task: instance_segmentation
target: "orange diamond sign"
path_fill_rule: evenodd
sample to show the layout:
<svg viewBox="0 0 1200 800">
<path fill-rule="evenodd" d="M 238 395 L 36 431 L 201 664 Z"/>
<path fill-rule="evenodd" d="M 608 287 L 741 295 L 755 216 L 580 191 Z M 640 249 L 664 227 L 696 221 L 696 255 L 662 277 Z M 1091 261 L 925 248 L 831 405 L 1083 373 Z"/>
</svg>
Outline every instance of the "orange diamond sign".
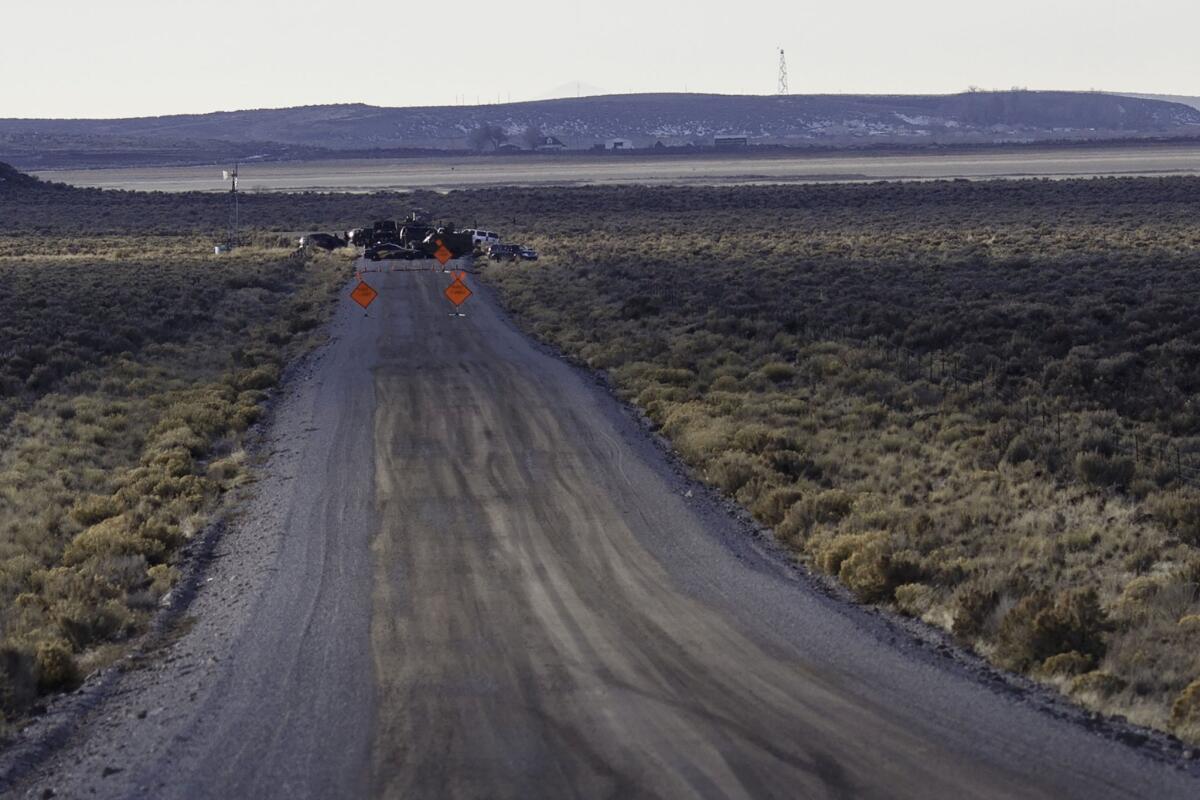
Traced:
<svg viewBox="0 0 1200 800">
<path fill-rule="evenodd" d="M 434 240 L 438 246 L 434 253 L 434 256 L 444 267 L 447 262 L 453 258 L 453 254 L 445 245 L 442 239 Z"/>
<path fill-rule="evenodd" d="M 359 282 L 350 294 L 351 298 L 365 310 L 378 296 L 378 291 L 360 279 Z"/>
<path fill-rule="evenodd" d="M 471 290 L 464 283 L 461 278 L 461 273 L 455 275 L 454 281 L 444 290 L 444 294 L 456 308 L 462 305 L 472 294 Z"/>
</svg>

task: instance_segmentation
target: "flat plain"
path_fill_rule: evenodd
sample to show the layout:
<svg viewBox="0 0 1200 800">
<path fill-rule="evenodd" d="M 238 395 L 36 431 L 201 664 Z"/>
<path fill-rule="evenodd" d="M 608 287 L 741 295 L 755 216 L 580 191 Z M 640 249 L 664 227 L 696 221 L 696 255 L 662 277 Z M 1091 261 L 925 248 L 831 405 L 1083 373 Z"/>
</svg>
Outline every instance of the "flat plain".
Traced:
<svg viewBox="0 0 1200 800">
<path fill-rule="evenodd" d="M 428 190 L 442 191 L 485 186 L 559 186 L 634 183 L 650 185 L 702 185 L 996 178 L 1185 175 L 1200 175 L 1200 145 L 1158 145 L 965 151 L 955 154 L 813 154 L 760 156 L 752 153 L 657 155 L 636 154 L 479 156 L 298 162 L 247 163 L 242 166 L 242 188 L 252 191 L 293 191 L 354 192 Z M 220 168 L 195 166 L 191 167 L 147 167 L 49 171 L 37 173 L 43 179 L 80 186 L 155 191 L 220 191 L 228 186 L 221 181 Z"/>
</svg>

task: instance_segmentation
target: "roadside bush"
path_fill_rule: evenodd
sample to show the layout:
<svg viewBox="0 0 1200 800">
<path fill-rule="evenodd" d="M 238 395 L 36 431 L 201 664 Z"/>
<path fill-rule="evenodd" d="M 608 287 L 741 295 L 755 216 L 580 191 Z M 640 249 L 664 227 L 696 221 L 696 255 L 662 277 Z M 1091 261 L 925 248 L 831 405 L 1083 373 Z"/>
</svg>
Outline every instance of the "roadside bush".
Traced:
<svg viewBox="0 0 1200 800">
<path fill-rule="evenodd" d="M 1170 723 L 1174 731 L 1179 735 L 1194 742 L 1200 741 L 1200 678 L 1190 684 L 1175 698 L 1171 707 Z"/>
<path fill-rule="evenodd" d="M 61 641 L 44 641 L 37 646 L 35 663 L 37 685 L 40 691 L 45 692 L 74 688 L 79 682 L 81 677 L 70 647 Z"/>
<path fill-rule="evenodd" d="M 796 486 L 786 486 L 772 489 L 765 493 L 762 497 L 751 509 L 754 515 L 766 525 L 777 526 L 782 522 L 788 510 L 804 497 L 804 491 Z M 776 530 L 778 534 L 785 537 L 786 531 Z"/>
<path fill-rule="evenodd" d="M 1090 695 L 1099 699 L 1106 699 L 1124 690 L 1128 685 L 1126 681 L 1117 676 L 1101 671 L 1091 671 L 1074 678 L 1070 685 L 1070 694 L 1075 695 Z"/>
<path fill-rule="evenodd" d="M 915 582 L 923 577 L 918 556 L 910 551 L 896 552 L 886 533 L 864 534 L 846 558 L 841 561 L 837 574 L 839 578 L 862 602 L 879 603 L 892 600 L 897 587 Z"/>
<path fill-rule="evenodd" d="M 806 534 L 816 525 L 835 525 L 849 515 L 854 506 L 854 497 L 847 492 L 839 489 L 829 489 L 803 498 L 792 505 L 785 514 L 782 524 L 787 530 L 796 534 Z M 837 570 L 825 570 L 833 573 Z"/>
<path fill-rule="evenodd" d="M 932 609 L 936 601 L 935 593 L 932 587 L 922 583 L 906 583 L 896 587 L 893 594 L 896 608 L 910 617 L 921 618 Z"/>
<path fill-rule="evenodd" d="M 733 495 L 765 471 L 760 460 L 740 450 L 733 450 L 723 454 L 707 467 L 707 476 L 710 481 L 728 495 Z"/>
<path fill-rule="evenodd" d="M 1095 658 L 1076 651 L 1072 651 L 1051 656 L 1045 660 L 1037 670 L 1038 674 L 1044 676 L 1076 676 L 1092 670 L 1096 664 Z"/>
<path fill-rule="evenodd" d="M 1025 671 L 1056 655 L 1074 652 L 1097 661 L 1104 656 L 1106 646 L 1104 636 L 1110 627 L 1094 589 L 1063 591 L 1054 596 L 1042 591 L 1023 597 L 1002 619 L 997 635 L 997 653 L 1002 663 L 1012 669 Z"/>
</svg>

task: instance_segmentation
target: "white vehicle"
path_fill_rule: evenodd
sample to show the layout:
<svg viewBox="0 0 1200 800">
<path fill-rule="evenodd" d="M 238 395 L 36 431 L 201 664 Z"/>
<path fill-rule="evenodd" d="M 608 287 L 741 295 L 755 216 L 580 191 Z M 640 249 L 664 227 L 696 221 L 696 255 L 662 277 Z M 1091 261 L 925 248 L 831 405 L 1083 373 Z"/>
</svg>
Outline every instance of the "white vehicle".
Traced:
<svg viewBox="0 0 1200 800">
<path fill-rule="evenodd" d="M 479 229 L 466 229 L 465 232 L 471 234 L 474 245 L 484 248 L 501 242 L 501 237 L 496 233 Z"/>
</svg>

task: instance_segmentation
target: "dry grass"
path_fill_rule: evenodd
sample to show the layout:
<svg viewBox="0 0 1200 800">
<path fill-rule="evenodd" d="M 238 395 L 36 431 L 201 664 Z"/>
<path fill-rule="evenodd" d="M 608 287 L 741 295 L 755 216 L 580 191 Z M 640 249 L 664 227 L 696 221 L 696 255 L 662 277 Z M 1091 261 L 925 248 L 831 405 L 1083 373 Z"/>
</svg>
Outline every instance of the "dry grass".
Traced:
<svg viewBox="0 0 1200 800">
<path fill-rule="evenodd" d="M 946 629 L 1000 664 L 1029 672 L 1085 704 L 1200 741 L 1200 494 L 1192 487 L 1200 464 L 1200 359 L 1199 180 L 1175 178 L 808 187 L 499 189 L 433 194 L 247 196 L 243 216 L 269 231 L 339 230 L 424 207 L 436 217 L 495 228 L 542 251 L 542 262 L 491 268 L 496 286 L 533 332 L 613 378 L 623 395 L 643 408 L 696 471 L 742 503 L 813 567 L 833 573 L 866 601 L 887 604 Z M 69 683 L 105 649 L 83 644 L 129 635 L 171 580 L 171 551 L 203 518 L 197 512 L 239 474 L 239 438 L 295 337 L 322 317 L 323 300 L 297 301 L 311 282 L 248 263 L 235 270 L 189 256 L 225 224 L 224 196 L 47 191 L 0 201 L 0 324 L 29 332 L 0 359 L 0 416 L 5 444 L 0 466 L 0 575 L 5 632 L 30 631 L 8 659 L 7 708 L 45 686 Z M 87 289 L 72 299 L 73 316 L 51 323 L 52 284 L 62 276 Z M 272 232 L 255 237 L 266 263 L 281 240 Z"/>
<path fill-rule="evenodd" d="M 177 549 L 204 524 L 205 516 L 223 492 L 246 478 L 241 454 L 245 436 L 288 360 L 309 345 L 349 267 L 345 258 L 297 259 L 269 237 L 221 259 L 196 255 L 210 246 L 195 237 L 93 236 L 54 242 L 33 237 L 0 239 L 0 496 L 0 707 L 8 718 L 21 716 L 42 693 L 73 685 L 88 671 L 119 652 L 110 645 L 138 634 L 177 574 L 173 565 Z"/>
<path fill-rule="evenodd" d="M 595 208 L 563 198 L 542 217 L 519 213 L 512 220 L 546 256 L 538 265 L 500 266 L 490 277 L 531 330 L 592 367 L 607 370 L 623 394 L 642 407 L 699 475 L 751 510 L 812 566 L 838 577 L 864 601 L 887 604 L 948 630 L 1002 666 L 1034 674 L 1088 705 L 1195 739 L 1200 650 L 1200 494 L 1192 486 L 1200 460 L 1200 411 L 1193 400 L 1200 385 L 1200 228 L 1194 221 L 1200 182 L 1183 179 L 706 190 L 627 190 L 625 209 L 605 208 L 615 190 L 595 190 Z"/>
</svg>

